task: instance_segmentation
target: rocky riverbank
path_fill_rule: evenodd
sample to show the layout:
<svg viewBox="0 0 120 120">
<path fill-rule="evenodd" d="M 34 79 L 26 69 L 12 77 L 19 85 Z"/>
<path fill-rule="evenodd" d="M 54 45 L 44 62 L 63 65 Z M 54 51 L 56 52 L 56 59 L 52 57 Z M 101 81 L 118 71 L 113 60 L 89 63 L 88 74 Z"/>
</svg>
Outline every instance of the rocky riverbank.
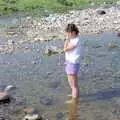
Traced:
<svg viewBox="0 0 120 120">
<path fill-rule="evenodd" d="M 27 21 L 26 22 L 27 25 L 28 21 L 32 24 L 28 24 L 29 29 L 26 32 L 27 37 L 28 39 L 33 41 L 44 40 L 52 40 L 57 38 L 58 39 L 64 39 L 64 30 L 67 24 L 72 22 L 76 24 L 79 28 L 80 32 L 80 34 L 97 34 L 108 31 L 115 31 L 120 32 L 120 2 L 118 2 L 114 5 L 110 5 L 112 6 L 106 5 L 102 5 L 101 7 L 94 9 L 95 8 L 90 8 L 83 10 L 79 10 L 71 11 L 68 13 L 64 13 L 60 14 L 56 13 L 57 14 L 51 14 L 47 17 L 44 17 L 39 20 L 33 19 L 31 19 L 31 17 L 24 18 L 23 21 Z"/>
<path fill-rule="evenodd" d="M 1 42 L 0 51 L 3 52 L 10 52 L 15 50 L 18 48 L 22 48 L 22 44 L 28 42 L 44 41 L 53 40 L 63 40 L 65 39 L 65 35 L 64 30 L 67 24 L 72 22 L 76 24 L 79 28 L 80 32 L 80 34 L 99 34 L 103 32 L 110 31 L 115 31 L 119 33 L 120 31 L 120 1 L 118 1 L 118 2 L 112 5 L 101 5 L 100 7 L 94 8 L 90 8 L 82 10 L 76 10 L 70 11 L 67 13 L 61 13 L 49 14 L 49 16 L 45 17 L 45 16 L 41 18 L 37 17 L 27 16 L 21 17 L 17 18 L 19 17 L 14 18 L 11 22 L 11 26 L 6 28 L 4 28 L 4 27 L 0 29 L 1 38 Z"/>
</svg>

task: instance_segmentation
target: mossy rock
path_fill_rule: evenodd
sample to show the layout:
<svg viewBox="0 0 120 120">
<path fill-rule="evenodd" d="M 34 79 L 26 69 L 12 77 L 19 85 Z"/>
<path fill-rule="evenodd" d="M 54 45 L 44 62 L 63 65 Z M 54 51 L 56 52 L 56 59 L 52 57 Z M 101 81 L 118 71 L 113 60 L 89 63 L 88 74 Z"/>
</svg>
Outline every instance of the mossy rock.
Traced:
<svg viewBox="0 0 120 120">
<path fill-rule="evenodd" d="M 112 42 L 111 41 L 108 45 L 108 49 L 109 47 L 110 49 L 113 48 L 117 48 L 118 46 L 116 43 Z"/>
</svg>

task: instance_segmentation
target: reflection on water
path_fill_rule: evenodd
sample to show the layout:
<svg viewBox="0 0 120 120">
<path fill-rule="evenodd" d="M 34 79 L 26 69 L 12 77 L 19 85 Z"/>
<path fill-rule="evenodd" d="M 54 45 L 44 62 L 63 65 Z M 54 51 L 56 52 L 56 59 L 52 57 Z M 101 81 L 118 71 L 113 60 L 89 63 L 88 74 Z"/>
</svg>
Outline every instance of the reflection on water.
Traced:
<svg viewBox="0 0 120 120">
<path fill-rule="evenodd" d="M 69 104 L 68 105 L 68 116 L 66 120 L 78 120 L 78 115 L 79 105 L 75 100 L 71 100 L 73 101 Z"/>
</svg>

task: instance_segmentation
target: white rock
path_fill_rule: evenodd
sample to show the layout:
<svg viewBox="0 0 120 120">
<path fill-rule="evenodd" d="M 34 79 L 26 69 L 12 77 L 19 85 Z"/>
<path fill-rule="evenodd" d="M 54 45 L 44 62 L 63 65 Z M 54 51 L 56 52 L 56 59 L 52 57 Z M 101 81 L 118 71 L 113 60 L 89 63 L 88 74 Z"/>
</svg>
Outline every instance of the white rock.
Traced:
<svg viewBox="0 0 120 120">
<path fill-rule="evenodd" d="M 12 85 L 8 85 L 5 89 L 4 91 L 8 91 L 14 88 L 14 86 Z"/>
<path fill-rule="evenodd" d="M 41 117 L 37 114 L 32 114 L 34 115 L 28 114 L 24 117 L 24 119 L 22 120 L 41 120 Z"/>
</svg>

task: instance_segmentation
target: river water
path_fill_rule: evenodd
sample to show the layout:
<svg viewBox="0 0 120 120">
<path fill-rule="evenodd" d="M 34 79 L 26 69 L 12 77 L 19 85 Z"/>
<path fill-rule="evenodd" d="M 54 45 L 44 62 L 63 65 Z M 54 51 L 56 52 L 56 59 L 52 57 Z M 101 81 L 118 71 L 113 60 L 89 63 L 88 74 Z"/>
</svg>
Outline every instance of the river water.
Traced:
<svg viewBox="0 0 120 120">
<path fill-rule="evenodd" d="M 44 50 L 46 46 L 53 45 L 57 46 L 61 48 L 63 47 L 63 41 L 59 40 L 46 42 L 28 43 L 24 44 L 23 47 L 27 49 L 21 49 L 9 54 L 0 54 L 0 80 L 1 92 L 6 85 L 13 85 L 17 88 L 13 90 L 10 93 L 13 99 L 11 103 L 7 105 L 1 105 L 0 115 L 7 120 L 17 120 L 21 119 L 22 115 L 21 111 L 25 107 L 33 107 L 38 109 L 41 114 L 45 114 L 50 120 L 64 120 L 68 118 L 68 120 L 117 120 L 119 119 L 120 93 L 120 38 L 114 33 L 108 32 L 98 35 L 84 35 L 80 37 L 83 41 L 83 58 L 81 61 L 81 69 L 78 75 L 78 81 L 80 93 L 80 105 L 66 105 L 65 101 L 69 99 L 68 94 L 70 93 L 70 89 L 68 84 L 66 75 L 64 71 L 64 54 L 59 54 L 48 56 L 44 54 Z"/>
</svg>

